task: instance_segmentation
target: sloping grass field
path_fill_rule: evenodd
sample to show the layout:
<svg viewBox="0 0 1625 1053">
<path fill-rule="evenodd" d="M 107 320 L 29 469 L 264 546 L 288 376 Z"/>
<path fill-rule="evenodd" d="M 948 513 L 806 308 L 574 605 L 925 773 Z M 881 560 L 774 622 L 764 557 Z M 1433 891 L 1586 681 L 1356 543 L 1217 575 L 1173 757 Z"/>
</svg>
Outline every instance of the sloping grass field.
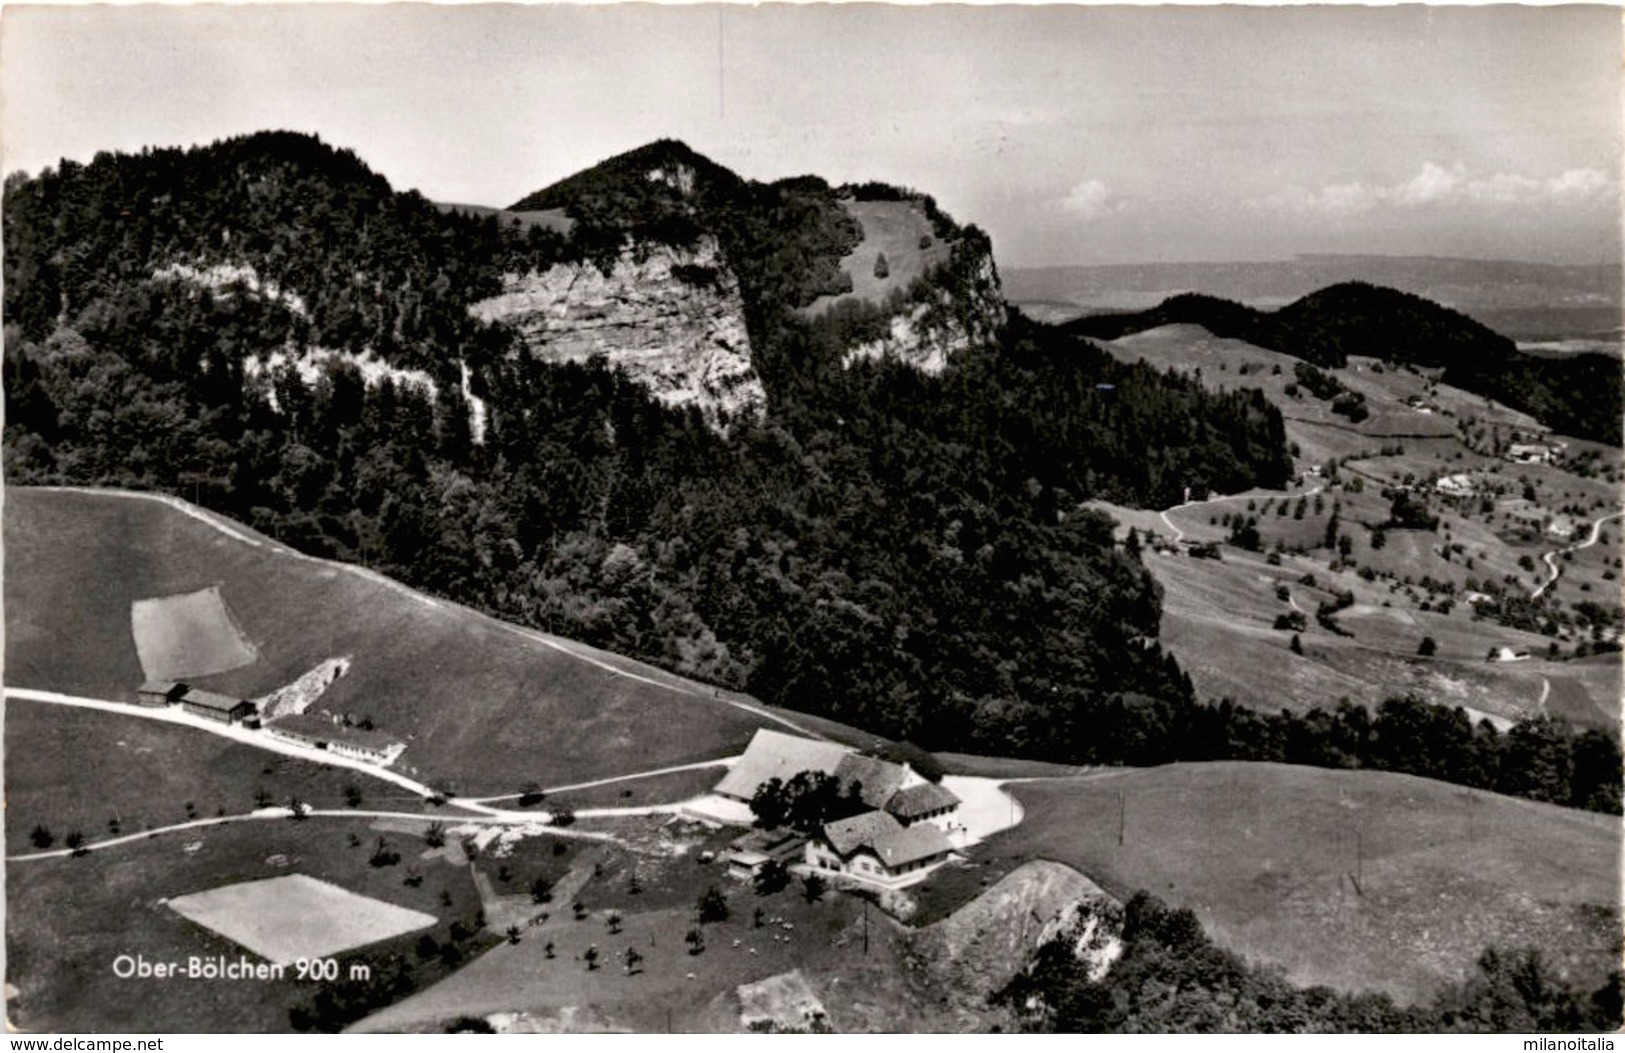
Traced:
<svg viewBox="0 0 1625 1053">
<path fill-rule="evenodd" d="M 950 243 L 934 236 L 930 220 L 921 206 L 909 201 L 869 201 L 843 200 L 841 204 L 863 227 L 863 241 L 841 260 L 840 266 L 852 279 L 853 291 L 842 295 L 820 297 L 803 310 L 813 316 L 847 296 L 871 303 L 882 303 L 893 291 L 905 289 L 928 270 L 946 261 L 950 252 Z M 886 256 L 887 274 L 883 277 L 876 275 L 876 262 L 879 255 Z M 922 239 L 930 240 L 922 249 Z"/>
<path fill-rule="evenodd" d="M 1486 946 L 1535 946 L 1575 982 L 1594 988 L 1619 956 L 1619 819 L 1495 795 L 1405 775 L 1328 770 L 1273 764 L 1212 763 L 1169 766 L 1018 783 L 1009 787 L 1027 811 L 1023 822 L 970 851 L 970 865 L 953 876 L 966 898 L 1023 862 L 1044 858 L 1073 866 L 1121 898 L 1141 888 L 1194 911 L 1215 940 L 1250 959 L 1276 965 L 1295 983 L 1387 992 L 1403 1002 L 1424 999 L 1442 982 L 1464 978 Z"/>
<path fill-rule="evenodd" d="M 249 666 L 204 679 L 202 686 L 251 698 L 286 683 L 328 657 L 352 655 L 351 669 L 320 698 L 322 708 L 364 716 L 409 744 L 397 768 L 426 781 L 445 780 L 466 795 L 513 792 L 528 780 L 554 786 L 739 753 L 759 726 L 780 726 L 767 717 L 730 705 L 712 689 L 576 643 L 522 630 L 342 565 L 300 556 L 241 526 L 218 518 L 231 534 L 156 500 L 111 494 L 11 488 L 4 509 L 7 683 L 128 702 L 144 676 L 131 635 L 130 605 L 135 600 L 216 587 L 260 659 Z M 836 726 L 790 715 L 797 723 L 829 732 Z"/>
<path fill-rule="evenodd" d="M 255 794 L 262 789 L 273 805 L 286 805 L 292 797 L 319 809 L 346 808 L 345 789 L 353 785 L 362 792 L 362 808 L 396 811 L 414 811 L 424 804 L 406 789 L 347 770 L 259 750 L 195 729 L 118 714 L 24 700 L 11 700 L 5 704 L 5 831 L 8 855 L 34 851 L 29 835 L 36 824 L 45 826 L 60 849 L 64 838 L 76 829 L 91 843 L 113 836 L 110 824 L 116 821 L 122 836 L 202 818 L 246 813 L 256 807 Z"/>
<path fill-rule="evenodd" d="M 166 900 L 235 883 L 301 874 L 436 920 L 429 934 L 441 945 L 451 940 L 454 922 L 470 931 L 480 909 L 479 899 L 468 868 L 409 857 L 398 865 L 374 868 L 368 860 L 377 837 L 364 818 L 317 817 L 301 822 L 278 820 L 247 822 L 158 837 L 80 857 L 10 864 L 6 884 L 6 981 L 18 991 L 6 1006 L 10 1025 L 29 1031 L 116 1032 L 284 1032 L 290 1030 L 290 1008 L 310 1001 L 327 982 L 300 981 L 291 968 L 281 980 L 116 977 L 113 963 L 121 954 L 185 966 L 189 958 L 223 956 L 233 963 L 245 954 L 240 946 L 170 910 Z M 422 933 L 412 932 L 347 952 L 338 959 L 346 977 L 351 964 L 366 964 L 380 974 L 392 955 L 404 957 L 412 990 L 445 977 L 451 962 L 417 955 L 413 947 Z M 458 946 L 470 956 L 497 941 L 493 936 L 464 936 Z M 409 864 L 423 876 L 418 885 L 404 883 Z M 406 838 L 390 838 L 406 848 Z"/>
</svg>

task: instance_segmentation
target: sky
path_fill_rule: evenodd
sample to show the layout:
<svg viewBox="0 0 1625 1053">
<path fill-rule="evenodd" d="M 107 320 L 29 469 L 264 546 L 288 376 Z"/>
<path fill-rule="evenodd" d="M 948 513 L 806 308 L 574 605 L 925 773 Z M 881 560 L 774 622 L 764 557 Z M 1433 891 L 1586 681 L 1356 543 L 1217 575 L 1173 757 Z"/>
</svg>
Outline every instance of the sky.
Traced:
<svg viewBox="0 0 1625 1053">
<path fill-rule="evenodd" d="M 266 128 L 301 129 L 353 150 L 394 184 L 442 201 L 502 205 L 600 160 L 660 137 L 676 137 L 745 177 L 763 180 L 813 173 L 834 183 L 875 179 L 925 190 L 958 219 L 989 231 L 1001 267 L 1192 260 L 1283 259 L 1302 253 L 1418 254 L 1586 263 L 1620 260 L 1622 132 L 1621 13 L 1615 7 L 1265 7 L 659 6 L 363 6 L 315 4 L 224 7 L 5 7 L 0 19 L 0 148 L 7 173 L 149 145 L 187 145 Z"/>
</svg>

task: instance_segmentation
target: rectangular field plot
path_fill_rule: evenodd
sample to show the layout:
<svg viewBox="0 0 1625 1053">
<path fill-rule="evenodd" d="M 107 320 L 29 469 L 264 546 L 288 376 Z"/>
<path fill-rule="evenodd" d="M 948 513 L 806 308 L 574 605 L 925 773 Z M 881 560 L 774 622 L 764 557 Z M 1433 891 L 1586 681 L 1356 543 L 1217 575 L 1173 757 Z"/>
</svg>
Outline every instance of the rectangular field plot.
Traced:
<svg viewBox="0 0 1625 1053">
<path fill-rule="evenodd" d="M 131 627 L 140 663 L 147 679 L 178 680 L 228 671 L 253 663 L 258 656 L 254 647 L 240 632 L 216 586 L 189 593 L 135 600 L 131 604 Z"/>
<path fill-rule="evenodd" d="M 270 879 L 234 884 L 170 900 L 169 906 L 184 917 L 219 934 L 274 963 L 291 963 L 297 959 L 323 957 L 434 925 L 436 917 L 373 899 L 304 875 L 289 875 Z"/>
</svg>

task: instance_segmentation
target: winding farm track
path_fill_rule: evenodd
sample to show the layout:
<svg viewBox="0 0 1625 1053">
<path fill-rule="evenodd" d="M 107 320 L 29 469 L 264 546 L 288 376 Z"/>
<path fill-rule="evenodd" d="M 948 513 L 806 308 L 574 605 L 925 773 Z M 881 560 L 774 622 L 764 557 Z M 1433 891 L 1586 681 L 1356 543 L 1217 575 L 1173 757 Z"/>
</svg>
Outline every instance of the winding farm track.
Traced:
<svg viewBox="0 0 1625 1053">
<path fill-rule="evenodd" d="M 1188 501 L 1159 512 L 1162 522 L 1173 532 L 1175 544 L 1182 543 L 1185 537 L 1184 531 L 1175 525 L 1169 517 L 1169 513 L 1207 504 L 1216 504 L 1241 500 L 1257 500 L 1262 496 L 1266 497 L 1281 496 L 1283 500 L 1295 497 L 1311 497 L 1323 492 L 1323 485 L 1296 495 L 1288 492 L 1278 495 L 1271 493 L 1261 495 L 1257 493 L 1247 493 L 1221 496 L 1197 501 Z"/>
<path fill-rule="evenodd" d="M 293 818 L 291 807 L 282 806 L 257 810 L 249 813 L 198 819 L 86 843 L 79 849 L 52 849 L 7 856 L 6 862 L 21 862 L 70 857 L 77 851 L 85 853 L 103 850 L 168 834 L 193 829 L 201 829 L 243 822 L 279 820 L 290 822 Z M 306 818 L 396 818 L 437 821 L 456 825 L 458 819 L 480 822 L 518 823 L 518 819 L 489 816 L 437 816 L 422 813 L 359 809 L 310 809 L 303 813 Z M 546 832 L 552 836 L 599 841 L 617 841 L 613 834 L 546 827 Z M 538 825 L 535 816 L 530 816 L 531 825 Z"/>
<path fill-rule="evenodd" d="M 1603 525 L 1608 521 L 1625 517 L 1625 511 L 1618 511 L 1602 517 L 1593 522 L 1585 540 L 1543 554 L 1542 559 L 1550 573 L 1549 579 L 1531 592 L 1531 600 L 1537 600 L 1561 577 L 1561 570 L 1557 559 L 1563 554 L 1591 547 L 1597 543 Z"/>
<path fill-rule="evenodd" d="M 163 504 L 243 544 L 357 576 L 397 592 L 415 602 L 436 609 L 461 612 L 586 663 L 605 672 L 685 696 L 715 701 L 773 722 L 806 737 L 828 741 L 829 737 L 763 706 L 742 700 L 720 690 L 686 685 L 637 673 L 596 656 L 586 645 L 496 619 L 458 603 L 432 597 L 368 568 L 305 554 L 267 538 L 251 534 L 225 518 L 172 495 L 123 489 L 65 486 L 42 486 L 35 489 L 152 501 Z"/>
</svg>

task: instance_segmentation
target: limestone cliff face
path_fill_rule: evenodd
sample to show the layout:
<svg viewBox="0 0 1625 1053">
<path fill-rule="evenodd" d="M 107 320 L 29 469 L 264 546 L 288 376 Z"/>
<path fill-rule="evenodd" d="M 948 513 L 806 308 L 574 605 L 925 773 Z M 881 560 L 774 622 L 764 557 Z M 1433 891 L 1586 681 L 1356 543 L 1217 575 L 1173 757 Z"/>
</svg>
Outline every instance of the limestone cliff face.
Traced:
<svg viewBox="0 0 1625 1053">
<path fill-rule="evenodd" d="M 939 277 L 940 284 L 925 301 L 912 304 L 890 320 L 889 332 L 882 338 L 850 347 L 842 358 L 845 366 L 862 359 L 895 358 L 931 375 L 939 374 L 946 368 L 950 358 L 970 348 L 990 343 L 1006 321 L 1006 310 L 996 266 L 990 253 L 978 251 L 973 259 L 951 263 Z"/>
<path fill-rule="evenodd" d="M 503 275 L 503 293 L 472 305 L 470 311 L 483 320 L 504 322 L 521 333 L 532 356 L 548 362 L 581 361 L 600 354 L 670 406 L 697 406 L 714 426 L 725 427 L 727 420 L 759 412 L 766 398 L 752 363 L 738 281 L 727 267 L 715 237 L 704 236 L 690 249 L 648 244 L 625 246 L 606 275 L 591 262 L 556 264 L 543 273 Z"/>
</svg>

